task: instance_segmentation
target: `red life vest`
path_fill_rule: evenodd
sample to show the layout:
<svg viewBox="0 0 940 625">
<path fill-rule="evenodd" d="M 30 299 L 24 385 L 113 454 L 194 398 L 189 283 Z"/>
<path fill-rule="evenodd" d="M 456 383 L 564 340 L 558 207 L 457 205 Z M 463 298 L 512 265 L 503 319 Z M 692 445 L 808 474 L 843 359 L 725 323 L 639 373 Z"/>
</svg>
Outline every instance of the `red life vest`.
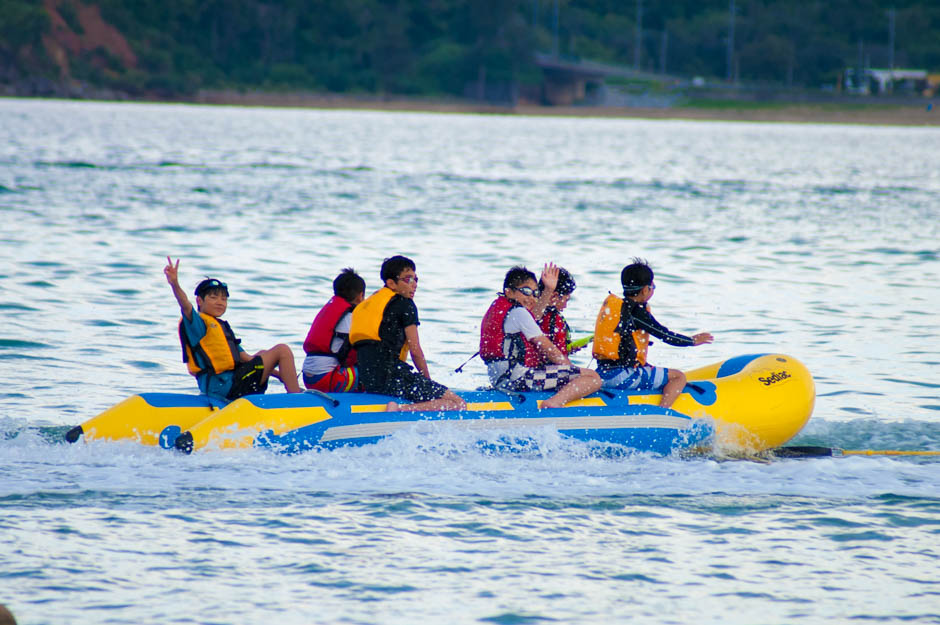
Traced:
<svg viewBox="0 0 940 625">
<path fill-rule="evenodd" d="M 527 340 L 521 332 L 506 336 L 504 329 L 504 324 L 506 317 L 511 310 L 522 305 L 500 294 L 491 305 L 484 316 L 481 328 L 480 351 L 481 358 L 487 363 L 498 360 L 509 360 L 511 369 L 516 362 L 520 362 L 527 367 L 537 367 L 541 362 L 541 358 L 534 344 Z"/>
<path fill-rule="evenodd" d="M 567 323 L 561 313 L 555 308 L 551 306 L 546 309 L 539 323 L 540 327 L 543 332 L 559 350 L 564 355 L 568 355 L 568 343 L 570 331 Z"/>
<path fill-rule="evenodd" d="M 333 296 L 319 312 L 313 321 L 303 345 L 303 349 L 307 355 L 325 355 L 338 357 L 343 353 L 334 353 L 330 347 L 334 338 L 349 338 L 336 333 L 336 326 L 346 313 L 352 309 L 352 305 L 344 299 L 338 296 Z M 356 363 L 356 351 L 350 349 L 344 360 L 340 358 L 342 366 L 350 366 Z"/>
</svg>

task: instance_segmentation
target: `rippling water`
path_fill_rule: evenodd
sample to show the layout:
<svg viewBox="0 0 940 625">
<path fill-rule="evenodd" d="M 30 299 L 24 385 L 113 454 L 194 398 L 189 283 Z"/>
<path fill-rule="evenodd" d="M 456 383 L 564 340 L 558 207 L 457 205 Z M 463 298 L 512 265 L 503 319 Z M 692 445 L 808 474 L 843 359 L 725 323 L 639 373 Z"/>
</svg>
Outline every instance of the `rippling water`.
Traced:
<svg viewBox="0 0 940 625">
<path fill-rule="evenodd" d="M 509 265 L 554 260 L 573 272 L 579 285 L 567 314 L 577 335 L 591 331 L 597 307 L 632 256 L 646 257 L 657 271 L 656 315 L 673 330 L 715 333 L 716 343 L 691 349 L 653 346 L 656 363 L 691 368 L 742 353 L 779 350 L 804 360 L 818 381 L 815 416 L 794 443 L 858 449 L 940 450 L 940 288 L 940 169 L 936 164 L 938 129 L 415 114 L 0 100 L 0 358 L 7 383 L 0 400 L 0 598 L 23 623 L 532 623 L 536 622 L 777 623 L 940 621 L 940 462 L 935 458 L 845 457 L 759 464 L 700 458 L 604 457 L 551 431 L 537 431 L 538 449 L 501 456 L 458 433 L 403 432 L 375 446 L 282 457 L 261 450 L 183 456 L 129 444 L 61 444 L 64 430 L 138 391 L 192 392 L 174 335 L 178 311 L 161 271 L 167 255 L 182 257 L 181 280 L 191 287 L 207 273 L 228 281 L 232 294 L 227 316 L 251 350 L 287 341 L 296 353 L 339 268 L 352 264 L 375 289 L 382 258 L 402 252 L 418 262 L 422 341 L 434 378 L 459 389 L 486 383 L 485 368 L 476 360 L 458 375 L 453 369 L 474 352 L 479 320 Z"/>
</svg>

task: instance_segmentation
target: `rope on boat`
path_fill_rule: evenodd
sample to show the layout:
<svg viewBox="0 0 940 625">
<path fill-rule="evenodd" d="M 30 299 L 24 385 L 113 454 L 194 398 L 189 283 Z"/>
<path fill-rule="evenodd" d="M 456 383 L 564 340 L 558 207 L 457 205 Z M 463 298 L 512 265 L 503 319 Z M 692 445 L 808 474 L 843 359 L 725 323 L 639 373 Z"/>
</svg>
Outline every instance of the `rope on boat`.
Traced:
<svg viewBox="0 0 940 625">
<path fill-rule="evenodd" d="M 787 458 L 826 457 L 838 457 L 855 455 L 864 456 L 940 456 L 940 450 L 927 450 L 923 451 L 907 450 L 847 450 L 843 449 L 817 446 L 790 446 L 774 449 L 773 454 L 778 457 Z"/>
</svg>

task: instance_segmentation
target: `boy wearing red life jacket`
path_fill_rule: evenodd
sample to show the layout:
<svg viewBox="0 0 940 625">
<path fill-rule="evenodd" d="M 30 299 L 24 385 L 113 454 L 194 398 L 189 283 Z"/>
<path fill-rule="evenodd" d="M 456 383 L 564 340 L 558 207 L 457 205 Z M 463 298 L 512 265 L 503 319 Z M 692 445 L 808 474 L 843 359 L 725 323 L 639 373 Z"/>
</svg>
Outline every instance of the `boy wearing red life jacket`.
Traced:
<svg viewBox="0 0 940 625">
<path fill-rule="evenodd" d="M 415 264 L 411 259 L 398 255 L 384 260 L 380 273 L 384 286 L 354 308 L 350 332 L 350 342 L 357 351 L 359 376 L 364 391 L 394 396 L 414 402 L 406 405 L 391 400 L 386 406 L 386 411 L 403 411 L 462 410 L 466 408 L 464 400 L 446 387 L 430 379 L 429 368 L 419 341 L 418 328 L 419 323 L 417 307 L 413 302 L 418 283 Z M 417 372 L 405 362 L 409 353 Z"/>
<path fill-rule="evenodd" d="M 553 293 L 539 320 L 539 325 L 542 331 L 563 355 L 569 356 L 570 352 L 568 346 L 570 339 L 570 328 L 562 313 L 566 307 L 576 285 L 575 281 L 569 272 L 563 268 L 558 268 L 558 280 Z M 546 289 L 544 281 L 540 280 L 538 285 L 539 291 L 545 293 Z"/>
<path fill-rule="evenodd" d="M 329 392 L 347 392 L 360 390 L 356 362 L 356 352 L 351 346 L 349 338 L 353 308 L 364 300 L 365 282 L 352 268 L 344 268 L 333 282 L 334 295 L 318 313 L 309 330 L 303 345 L 306 356 L 302 369 L 303 380 L 306 388 Z"/>
<path fill-rule="evenodd" d="M 180 307 L 182 315 L 179 324 L 179 334 L 183 351 L 183 359 L 192 375 L 196 378 L 200 392 L 220 402 L 227 402 L 248 394 L 265 393 L 269 376 L 280 378 L 288 392 L 300 392 L 293 355 L 289 347 L 283 343 L 250 355 L 241 346 L 228 323 L 221 319 L 227 309 L 228 293 L 227 285 L 213 278 L 204 279 L 195 289 L 197 314 L 193 314 L 193 307 L 178 281 L 179 260 L 174 264 L 168 256 L 164 273 Z"/>
<path fill-rule="evenodd" d="M 623 299 L 612 294 L 607 297 L 598 315 L 595 328 L 593 355 L 597 361 L 604 388 L 662 391 L 660 406 L 668 409 L 686 386 L 686 375 L 680 370 L 647 365 L 646 354 L 650 334 L 673 346 L 693 346 L 713 342 L 713 336 L 707 332 L 690 337 L 673 332 L 656 321 L 650 312 L 647 303 L 655 292 L 654 273 L 645 260 L 635 258 L 633 263 L 622 269 L 621 278 L 624 295 Z"/>
<path fill-rule="evenodd" d="M 568 357 L 553 344 L 536 323 L 534 313 L 541 315 L 558 283 L 558 267 L 547 265 L 541 277 L 547 293 L 540 293 L 534 274 L 523 266 L 514 267 L 505 275 L 503 291 L 490 306 L 483 319 L 481 327 L 480 354 L 487 366 L 490 380 L 494 387 L 509 390 L 556 391 L 552 397 L 542 403 L 543 408 L 559 408 L 573 400 L 583 397 L 599 389 L 602 383 L 596 372 L 572 365 Z"/>
</svg>

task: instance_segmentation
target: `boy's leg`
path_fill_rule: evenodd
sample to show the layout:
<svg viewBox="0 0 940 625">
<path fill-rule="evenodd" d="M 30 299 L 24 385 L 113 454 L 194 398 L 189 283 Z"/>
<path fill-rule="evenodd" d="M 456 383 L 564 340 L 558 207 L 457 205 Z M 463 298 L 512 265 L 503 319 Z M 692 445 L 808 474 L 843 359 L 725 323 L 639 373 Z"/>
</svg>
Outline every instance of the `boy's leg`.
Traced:
<svg viewBox="0 0 940 625">
<path fill-rule="evenodd" d="M 269 376 L 273 375 L 280 379 L 289 393 L 298 393 L 302 391 L 297 380 L 296 367 L 291 349 L 285 344 L 278 344 L 270 349 L 259 352 L 264 364 L 262 383 L 267 382 Z"/>
<path fill-rule="evenodd" d="M 405 411 L 463 410 L 467 408 L 465 401 L 443 385 L 439 384 L 408 368 L 397 368 L 390 372 L 385 391 L 383 392 L 415 402 L 410 404 L 401 404 L 391 400 L 386 406 L 386 412 Z"/>
<path fill-rule="evenodd" d="M 437 399 L 415 403 L 407 404 L 399 404 L 394 401 L 390 401 L 386 406 L 386 412 L 407 411 L 441 411 L 466 410 L 466 402 L 452 391 L 448 389 L 443 396 Z"/>
<path fill-rule="evenodd" d="M 602 380 L 595 370 L 581 368 L 579 375 L 571 380 L 561 388 L 550 398 L 542 402 L 542 408 L 557 408 L 562 407 L 569 402 L 586 396 L 600 389 L 602 384 Z"/>
<path fill-rule="evenodd" d="M 683 371 L 669 368 L 668 371 L 668 380 L 662 391 L 662 397 L 659 405 L 664 408 L 669 408 L 676 400 L 686 385 L 686 377 Z"/>
</svg>

